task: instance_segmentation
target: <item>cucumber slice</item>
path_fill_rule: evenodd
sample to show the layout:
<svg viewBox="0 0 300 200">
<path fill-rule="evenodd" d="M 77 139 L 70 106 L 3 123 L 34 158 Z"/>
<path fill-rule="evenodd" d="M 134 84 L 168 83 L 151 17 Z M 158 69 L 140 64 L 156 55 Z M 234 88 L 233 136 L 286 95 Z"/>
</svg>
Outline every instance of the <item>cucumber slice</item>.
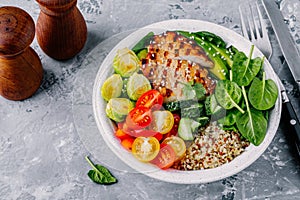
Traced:
<svg viewBox="0 0 300 200">
<path fill-rule="evenodd" d="M 197 118 L 203 115 L 203 112 L 204 108 L 203 104 L 199 103 L 194 104 L 190 105 L 190 107 L 184 108 L 181 110 L 181 117 L 186 118 L 196 119 Z"/>
<path fill-rule="evenodd" d="M 189 118 L 182 118 L 180 121 L 178 130 L 178 134 L 182 139 L 187 140 L 193 140 L 194 138 L 193 133 L 199 128 L 201 124 L 198 122 Z"/>
</svg>

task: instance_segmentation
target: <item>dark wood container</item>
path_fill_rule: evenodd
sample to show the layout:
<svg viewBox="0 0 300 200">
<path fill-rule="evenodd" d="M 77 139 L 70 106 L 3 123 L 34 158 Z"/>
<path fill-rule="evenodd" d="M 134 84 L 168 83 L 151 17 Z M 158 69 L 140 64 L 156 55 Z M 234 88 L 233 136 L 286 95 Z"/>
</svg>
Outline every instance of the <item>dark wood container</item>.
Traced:
<svg viewBox="0 0 300 200">
<path fill-rule="evenodd" d="M 36 32 L 37 40 L 40 46 L 45 53 L 49 56 L 55 59 L 59 60 L 63 60 L 71 58 L 77 54 L 83 48 L 87 38 L 87 27 L 84 19 L 82 15 L 76 6 L 77 0 L 35 0 L 39 3 L 41 11 L 38 18 L 36 28 Z"/>
<path fill-rule="evenodd" d="M 29 46 L 33 41 L 35 33 L 35 27 L 34 22 L 30 15 L 23 10 L 16 7 L 6 6 L 0 8 L 0 95 L 10 100 L 23 100 L 33 95 L 39 87 L 42 81 L 43 75 L 43 68 L 40 59 L 34 50 Z"/>
</svg>

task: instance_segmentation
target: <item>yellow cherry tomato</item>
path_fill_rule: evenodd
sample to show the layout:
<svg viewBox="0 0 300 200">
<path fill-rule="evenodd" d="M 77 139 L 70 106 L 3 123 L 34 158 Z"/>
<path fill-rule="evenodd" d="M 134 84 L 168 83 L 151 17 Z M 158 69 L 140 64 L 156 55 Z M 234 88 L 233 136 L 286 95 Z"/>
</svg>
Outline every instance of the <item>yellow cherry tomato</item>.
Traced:
<svg viewBox="0 0 300 200">
<path fill-rule="evenodd" d="M 176 156 L 176 160 L 178 160 L 183 157 L 186 151 L 186 145 L 183 139 L 179 137 L 175 136 L 169 136 L 171 137 L 167 137 L 162 143 L 163 144 L 167 144 L 171 146 L 175 152 Z"/>
<path fill-rule="evenodd" d="M 165 111 L 154 111 L 152 114 L 152 120 L 151 127 L 154 131 L 159 132 L 162 134 L 166 134 L 166 133 L 170 132 L 174 124 L 174 119 L 173 114 L 169 111 L 163 110 Z"/>
<path fill-rule="evenodd" d="M 139 160 L 143 162 L 148 162 L 152 160 L 158 155 L 160 148 L 160 144 L 158 140 L 154 137 L 137 137 L 134 141 L 132 145 L 132 154 Z"/>
</svg>

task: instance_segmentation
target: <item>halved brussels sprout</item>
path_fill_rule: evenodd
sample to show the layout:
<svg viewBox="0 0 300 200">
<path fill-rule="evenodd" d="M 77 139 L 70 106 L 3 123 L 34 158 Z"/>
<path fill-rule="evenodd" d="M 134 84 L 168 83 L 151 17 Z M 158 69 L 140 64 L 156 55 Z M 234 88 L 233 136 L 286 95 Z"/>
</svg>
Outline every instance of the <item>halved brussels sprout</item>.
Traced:
<svg viewBox="0 0 300 200">
<path fill-rule="evenodd" d="M 117 122 L 120 122 L 124 120 L 126 116 L 134 107 L 134 103 L 128 99 L 126 98 L 113 98 L 109 100 L 106 107 L 106 113 L 109 118 Z"/>
<path fill-rule="evenodd" d="M 127 93 L 130 99 L 135 100 L 137 100 L 140 96 L 152 88 L 151 87 L 149 80 L 142 74 L 134 73 L 129 79 L 127 85 Z"/>
<path fill-rule="evenodd" d="M 108 101 L 112 98 L 115 98 L 120 96 L 122 92 L 123 85 L 123 81 L 121 76 L 118 74 L 114 74 L 107 79 L 106 79 L 101 88 L 101 94 L 104 100 Z"/>
<path fill-rule="evenodd" d="M 125 48 L 118 50 L 116 55 L 114 58 L 113 63 L 113 67 L 116 73 L 120 74 L 123 77 L 128 77 L 132 75 L 133 73 L 138 71 L 140 67 L 140 62 L 136 54 L 131 50 L 126 47 Z"/>
</svg>

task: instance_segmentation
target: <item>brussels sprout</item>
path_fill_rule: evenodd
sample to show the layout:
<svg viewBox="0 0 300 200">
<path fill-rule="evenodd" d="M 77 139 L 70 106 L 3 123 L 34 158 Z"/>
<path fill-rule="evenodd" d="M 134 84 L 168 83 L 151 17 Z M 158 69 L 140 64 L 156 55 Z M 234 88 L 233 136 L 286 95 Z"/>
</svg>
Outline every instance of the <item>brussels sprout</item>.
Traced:
<svg viewBox="0 0 300 200">
<path fill-rule="evenodd" d="M 126 47 L 127 48 L 125 48 L 118 50 L 116 55 L 114 58 L 113 63 L 113 67 L 116 73 L 120 74 L 123 77 L 128 77 L 132 75 L 133 73 L 138 71 L 140 67 L 140 62 L 138 58 L 134 52 Z"/>
<path fill-rule="evenodd" d="M 106 79 L 101 88 L 101 94 L 104 100 L 108 101 L 112 98 L 115 98 L 120 96 L 122 92 L 123 85 L 123 81 L 120 75 L 118 74 L 114 74 L 107 79 Z"/>
<path fill-rule="evenodd" d="M 134 73 L 129 79 L 127 85 L 127 93 L 130 99 L 135 100 L 136 100 L 144 93 L 151 89 L 151 86 L 149 80 L 142 74 Z"/>
<path fill-rule="evenodd" d="M 134 103 L 129 100 L 130 99 L 122 98 L 113 98 L 109 100 L 107 105 L 106 108 L 106 113 L 109 118 L 117 122 L 120 122 L 124 120 L 126 116 L 129 112 L 131 110 L 134 108 Z"/>
</svg>

